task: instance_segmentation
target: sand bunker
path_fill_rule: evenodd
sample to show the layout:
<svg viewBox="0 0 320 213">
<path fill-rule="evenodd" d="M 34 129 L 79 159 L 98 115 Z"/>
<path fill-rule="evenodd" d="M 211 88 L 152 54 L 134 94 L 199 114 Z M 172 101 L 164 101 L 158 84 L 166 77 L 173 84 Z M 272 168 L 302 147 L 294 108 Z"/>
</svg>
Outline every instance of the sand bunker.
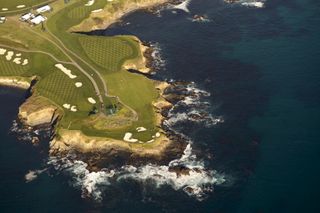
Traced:
<svg viewBox="0 0 320 213">
<path fill-rule="evenodd" d="M 77 112 L 77 110 L 76 106 L 71 106 L 71 109 L 69 109 L 73 112 Z"/>
<path fill-rule="evenodd" d="M 84 5 L 87 6 L 92 6 L 95 2 L 95 0 L 90 0 Z"/>
<path fill-rule="evenodd" d="M 8 11 L 8 8 L 2 8 L 2 11 Z"/>
<path fill-rule="evenodd" d="M 96 101 L 91 97 L 88 98 L 89 103 L 94 104 L 96 104 Z"/>
<path fill-rule="evenodd" d="M 152 139 L 148 141 L 145 143 L 150 143 L 154 142 L 154 139 Z"/>
<path fill-rule="evenodd" d="M 83 86 L 82 82 L 76 82 L 75 85 L 77 88 L 82 87 Z"/>
<path fill-rule="evenodd" d="M 23 63 L 21 64 L 24 66 L 28 64 L 29 63 L 28 59 L 24 59 Z"/>
<path fill-rule="evenodd" d="M 55 67 L 59 69 L 63 72 L 71 79 L 73 79 L 77 77 L 77 76 L 72 74 L 71 70 L 68 69 L 61 64 L 56 64 Z"/>
<path fill-rule="evenodd" d="M 158 131 L 155 135 L 155 137 L 159 138 L 161 135 Z"/>
<path fill-rule="evenodd" d="M 17 53 L 15 56 L 19 57 L 23 54 L 20 53 Z"/>
<path fill-rule="evenodd" d="M 21 58 L 16 58 L 12 61 L 17 64 L 21 64 Z"/>
<path fill-rule="evenodd" d="M 0 48 L 0 55 L 4 55 L 5 54 L 7 50 L 2 48 Z"/>
<path fill-rule="evenodd" d="M 146 128 L 142 127 L 138 127 L 136 128 L 137 132 L 143 132 L 147 130 Z"/>
<path fill-rule="evenodd" d="M 13 55 L 14 55 L 14 52 L 12 51 L 8 51 L 6 57 L 6 58 L 9 62 L 11 60 Z"/>
<path fill-rule="evenodd" d="M 66 103 L 67 104 L 63 104 L 63 107 L 67 109 L 70 109 L 71 105 Z"/>
<path fill-rule="evenodd" d="M 20 5 L 16 6 L 16 8 L 23 8 L 27 6 L 24 5 Z"/>
<path fill-rule="evenodd" d="M 103 9 L 99 9 L 91 11 L 93 13 L 101 12 Z"/>
<path fill-rule="evenodd" d="M 123 139 L 124 141 L 133 143 L 138 142 L 138 139 L 136 139 L 132 138 L 132 133 L 128 132 L 126 133 L 125 134 L 125 135 Z"/>
</svg>

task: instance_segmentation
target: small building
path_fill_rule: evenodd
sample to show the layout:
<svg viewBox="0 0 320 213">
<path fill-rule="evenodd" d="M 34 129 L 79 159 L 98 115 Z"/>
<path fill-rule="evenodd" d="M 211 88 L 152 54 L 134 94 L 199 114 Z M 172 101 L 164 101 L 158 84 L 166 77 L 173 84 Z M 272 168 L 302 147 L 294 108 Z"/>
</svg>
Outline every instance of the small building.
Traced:
<svg viewBox="0 0 320 213">
<path fill-rule="evenodd" d="M 0 16 L 0 24 L 1 24 L 5 23 L 6 19 L 6 17 Z"/>
<path fill-rule="evenodd" d="M 23 15 L 20 17 L 20 20 L 26 22 L 30 20 L 31 19 L 35 18 L 35 15 L 31 13 L 27 13 Z"/>
<path fill-rule="evenodd" d="M 46 6 L 43 6 L 37 9 L 36 10 L 37 13 L 42 13 L 46 12 L 51 11 L 51 7 L 48 5 L 44 5 Z"/>
<path fill-rule="evenodd" d="M 47 20 L 47 18 L 41 15 L 39 15 L 30 20 L 31 23 L 35 25 L 38 25 L 43 22 Z"/>
</svg>

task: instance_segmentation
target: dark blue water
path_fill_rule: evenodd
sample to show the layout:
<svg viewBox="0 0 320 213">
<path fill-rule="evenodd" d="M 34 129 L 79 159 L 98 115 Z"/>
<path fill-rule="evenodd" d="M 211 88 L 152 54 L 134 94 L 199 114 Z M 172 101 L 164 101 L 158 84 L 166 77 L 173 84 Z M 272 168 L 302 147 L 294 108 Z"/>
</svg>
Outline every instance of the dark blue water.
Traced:
<svg viewBox="0 0 320 213">
<path fill-rule="evenodd" d="M 192 138 L 196 152 L 207 160 L 207 166 L 227 175 L 227 183 L 216 188 L 205 201 L 199 202 L 181 192 L 176 192 L 169 187 L 157 189 L 132 182 L 124 182 L 115 187 L 111 186 L 106 192 L 105 199 L 100 204 L 80 198 L 80 192 L 68 184 L 69 179 L 63 176 L 43 174 L 31 183 L 25 183 L 24 176 L 28 170 L 42 168 L 46 157 L 43 151 L 17 141 L 14 135 L 8 135 L 9 129 L 24 95 L 20 92 L 10 92 L 6 89 L 1 89 L 1 114 L 0 185 L 1 189 L 0 200 L 0 212 L 56 212 L 60 211 L 73 212 L 228 212 L 320 212 L 318 201 L 318 180 L 320 176 L 319 160 L 320 148 L 319 140 L 320 100 L 320 59 L 320 2 L 315 0 L 268 0 L 264 9 L 257 9 L 226 5 L 220 0 L 194 0 L 190 7 L 192 15 L 179 11 L 176 15 L 169 11 L 163 11 L 161 18 L 145 12 L 137 12 L 125 18 L 124 23 L 131 22 L 126 26 L 115 25 L 113 29 L 94 33 L 102 35 L 115 33 L 133 34 L 145 41 L 158 42 L 162 50 L 162 56 L 166 61 L 166 69 L 158 72 L 156 78 L 193 81 L 202 89 L 210 92 L 211 113 L 223 117 L 225 122 L 209 128 L 200 126 L 184 127 L 184 131 Z M 195 23 L 188 20 L 194 14 L 206 14 L 213 22 L 205 23 Z M 211 159 L 205 157 L 211 154 Z"/>
</svg>

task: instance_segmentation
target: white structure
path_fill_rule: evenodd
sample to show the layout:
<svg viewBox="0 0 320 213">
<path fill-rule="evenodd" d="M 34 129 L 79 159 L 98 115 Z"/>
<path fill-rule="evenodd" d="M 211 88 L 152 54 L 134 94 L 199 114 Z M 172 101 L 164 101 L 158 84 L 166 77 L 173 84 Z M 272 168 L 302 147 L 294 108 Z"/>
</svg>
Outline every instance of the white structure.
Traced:
<svg viewBox="0 0 320 213">
<path fill-rule="evenodd" d="M 29 21 L 29 20 L 34 18 L 35 17 L 34 14 L 30 13 L 29 13 L 22 15 L 20 18 L 21 21 Z"/>
<path fill-rule="evenodd" d="M 37 25 L 45 21 L 47 18 L 41 15 L 36 16 L 35 18 L 31 19 L 31 23 Z"/>
<path fill-rule="evenodd" d="M 46 12 L 51 11 L 51 7 L 48 5 L 44 5 L 46 6 L 41 7 L 36 10 L 37 13 L 42 13 Z"/>
<path fill-rule="evenodd" d="M 0 17 L 0 24 L 4 23 L 6 21 L 6 17 Z"/>
</svg>

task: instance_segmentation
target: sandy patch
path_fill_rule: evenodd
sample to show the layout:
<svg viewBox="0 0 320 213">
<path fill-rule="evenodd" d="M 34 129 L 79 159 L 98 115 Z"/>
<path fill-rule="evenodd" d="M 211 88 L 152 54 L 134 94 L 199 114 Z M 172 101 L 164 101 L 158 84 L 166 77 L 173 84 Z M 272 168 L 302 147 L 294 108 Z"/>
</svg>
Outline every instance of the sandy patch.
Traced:
<svg viewBox="0 0 320 213">
<path fill-rule="evenodd" d="M 24 5 L 20 5 L 16 6 L 16 8 L 23 8 L 27 6 Z"/>
<path fill-rule="evenodd" d="M 8 11 L 8 8 L 2 8 L 2 11 Z"/>
<path fill-rule="evenodd" d="M 11 60 L 13 55 L 14 55 L 14 52 L 12 51 L 8 51 L 6 57 L 6 58 L 9 62 Z"/>
<path fill-rule="evenodd" d="M 73 79 L 77 77 L 77 76 L 72 74 L 71 70 L 68 69 L 61 64 L 56 64 L 55 67 L 59 69 L 63 72 L 71 79 Z"/>
<path fill-rule="evenodd" d="M 71 109 L 69 109 L 73 112 L 77 112 L 77 110 L 76 106 L 71 106 Z"/>
<path fill-rule="evenodd" d="M 138 142 L 138 139 L 136 139 L 132 138 L 132 133 L 128 132 L 126 133 L 125 134 L 125 135 L 123 139 L 124 141 L 133 143 Z"/>
<path fill-rule="evenodd" d="M 136 128 L 137 132 L 143 132 L 147 130 L 145 127 L 138 127 Z"/>
<path fill-rule="evenodd" d="M 14 56 L 21 57 L 22 54 L 20 53 L 18 53 Z"/>
<path fill-rule="evenodd" d="M 76 82 L 75 85 L 78 89 L 79 88 L 83 86 L 82 82 Z"/>
<path fill-rule="evenodd" d="M 7 50 L 2 48 L 0 48 L 0 55 L 4 55 L 5 54 Z"/>
<path fill-rule="evenodd" d="M 101 12 L 103 9 L 99 9 L 91 11 L 93 13 Z"/>
<path fill-rule="evenodd" d="M 94 104 L 96 104 L 96 101 L 91 97 L 88 98 L 89 103 Z"/>
<path fill-rule="evenodd" d="M 28 64 L 29 63 L 28 59 L 24 59 L 23 63 L 21 64 L 24 66 Z"/>
<path fill-rule="evenodd" d="M 95 2 L 95 0 L 90 0 L 84 5 L 87 6 L 92 6 Z"/>
<path fill-rule="evenodd" d="M 161 135 L 158 131 L 155 135 L 155 137 L 159 138 Z"/>
<path fill-rule="evenodd" d="M 21 64 L 21 58 L 14 58 L 13 62 L 17 64 Z"/>
<path fill-rule="evenodd" d="M 146 142 L 147 143 L 151 143 L 155 141 L 156 140 L 152 139 Z"/>
<path fill-rule="evenodd" d="M 66 103 L 67 104 L 63 104 L 63 107 L 66 109 L 70 109 L 71 105 Z"/>
</svg>

